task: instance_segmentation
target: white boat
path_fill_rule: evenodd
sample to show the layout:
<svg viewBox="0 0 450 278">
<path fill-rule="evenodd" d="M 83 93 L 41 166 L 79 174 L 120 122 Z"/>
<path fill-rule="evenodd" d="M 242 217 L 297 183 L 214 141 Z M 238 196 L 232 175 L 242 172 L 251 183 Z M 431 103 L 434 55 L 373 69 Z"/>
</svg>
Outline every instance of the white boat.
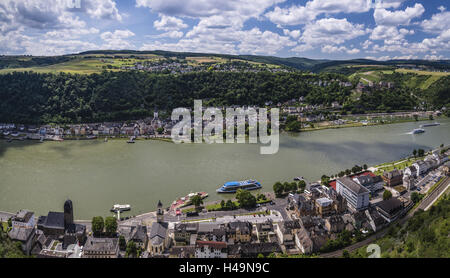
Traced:
<svg viewBox="0 0 450 278">
<path fill-rule="evenodd" d="M 421 128 L 417 128 L 419 129 L 414 129 L 412 132 L 412 134 L 416 134 L 425 133 L 425 130 Z"/>
<path fill-rule="evenodd" d="M 120 212 L 124 211 L 128 211 L 131 210 L 131 205 L 128 204 L 124 205 L 117 204 L 115 205 L 111 208 L 112 213 L 113 212 L 117 212 L 120 211 Z"/>
</svg>

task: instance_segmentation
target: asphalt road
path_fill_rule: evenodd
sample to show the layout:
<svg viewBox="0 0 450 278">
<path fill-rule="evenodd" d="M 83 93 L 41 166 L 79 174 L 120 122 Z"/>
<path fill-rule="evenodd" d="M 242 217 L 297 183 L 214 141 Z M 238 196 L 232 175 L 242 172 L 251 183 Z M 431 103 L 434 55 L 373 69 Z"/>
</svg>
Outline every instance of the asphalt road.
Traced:
<svg viewBox="0 0 450 278">
<path fill-rule="evenodd" d="M 446 177 L 444 181 L 429 194 L 423 199 L 418 207 L 411 211 L 404 217 L 394 222 L 397 222 L 403 225 L 408 219 L 412 217 L 417 210 L 421 209 L 425 210 L 429 206 L 435 202 L 443 191 L 449 186 L 450 182 L 450 178 Z M 390 225 L 379 232 L 360 242 L 356 243 L 352 245 L 339 250 L 328 253 L 322 254 L 319 256 L 326 258 L 341 257 L 344 249 L 345 250 L 352 252 L 360 248 L 368 245 L 374 241 L 383 237 L 389 231 L 389 227 L 395 223 L 391 223 Z"/>
</svg>

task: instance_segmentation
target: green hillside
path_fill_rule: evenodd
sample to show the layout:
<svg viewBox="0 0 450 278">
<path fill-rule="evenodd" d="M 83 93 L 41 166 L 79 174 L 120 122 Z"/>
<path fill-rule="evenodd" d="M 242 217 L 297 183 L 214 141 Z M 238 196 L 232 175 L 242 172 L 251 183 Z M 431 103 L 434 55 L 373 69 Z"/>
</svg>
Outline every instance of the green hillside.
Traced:
<svg viewBox="0 0 450 278">
<path fill-rule="evenodd" d="M 119 51 L 111 50 L 97 50 L 95 51 L 89 51 L 76 54 L 52 57 L 10 56 L 0 56 L 0 73 L 7 73 L 15 71 L 25 71 L 29 70 L 42 73 L 53 73 L 58 72 L 91 74 L 100 72 L 103 70 L 120 70 L 124 63 L 122 60 L 126 59 L 130 60 L 134 59 L 143 62 L 157 59 L 166 60 L 171 60 L 186 61 L 190 58 L 204 58 L 205 63 L 213 64 L 237 62 L 246 63 L 254 63 L 263 65 L 267 67 L 277 67 L 288 68 L 292 70 L 308 71 L 317 73 L 322 72 L 330 72 L 342 74 L 350 76 L 352 75 L 375 70 L 384 71 L 394 70 L 398 69 L 400 65 L 412 65 L 418 67 L 430 68 L 440 70 L 450 70 L 450 60 L 436 61 L 414 60 L 376 61 L 365 59 L 343 60 L 320 60 L 297 57 L 289 57 L 285 58 L 270 56 L 246 55 L 236 55 L 205 53 L 179 52 L 163 51 L 159 50 L 151 51 L 145 51 L 123 50 Z M 427 88 L 431 83 L 437 80 L 437 76 L 423 84 L 423 88 Z"/>
<path fill-rule="evenodd" d="M 419 211 L 403 225 L 398 225 L 391 227 L 387 235 L 375 242 L 381 247 L 381 257 L 386 258 L 450 258 L 450 195 L 448 194 L 427 211 Z M 367 257 L 366 246 L 351 254 L 351 257 Z"/>
</svg>

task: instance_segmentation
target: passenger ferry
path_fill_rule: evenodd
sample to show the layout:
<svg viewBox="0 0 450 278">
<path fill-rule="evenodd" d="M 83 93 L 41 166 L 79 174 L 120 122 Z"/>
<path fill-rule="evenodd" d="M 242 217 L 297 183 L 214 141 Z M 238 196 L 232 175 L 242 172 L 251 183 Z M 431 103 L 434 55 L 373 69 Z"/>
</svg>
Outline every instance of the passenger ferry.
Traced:
<svg viewBox="0 0 450 278">
<path fill-rule="evenodd" d="M 438 126 L 441 124 L 436 122 L 434 123 L 424 124 L 420 126 L 421 128 L 425 127 L 429 127 Z"/>
<path fill-rule="evenodd" d="M 425 133 L 425 130 L 421 128 L 417 129 L 414 129 L 412 132 L 412 134 L 416 134 Z"/>
<path fill-rule="evenodd" d="M 217 190 L 217 193 L 236 193 L 238 189 L 247 190 L 255 190 L 260 189 L 263 187 L 262 186 L 258 181 L 254 180 L 248 180 L 244 181 L 237 181 L 229 182 L 225 183 L 222 187 Z"/>
<path fill-rule="evenodd" d="M 111 209 L 111 212 L 116 212 L 120 211 L 121 212 L 126 211 L 130 211 L 131 209 L 131 205 L 123 205 L 118 204 L 114 205 Z"/>
</svg>

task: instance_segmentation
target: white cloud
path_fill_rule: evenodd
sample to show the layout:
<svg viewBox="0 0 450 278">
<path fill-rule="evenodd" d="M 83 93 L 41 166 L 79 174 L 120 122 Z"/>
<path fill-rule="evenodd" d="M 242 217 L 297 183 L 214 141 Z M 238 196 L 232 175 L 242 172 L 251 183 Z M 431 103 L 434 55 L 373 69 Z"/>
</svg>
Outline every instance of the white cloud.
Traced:
<svg viewBox="0 0 450 278">
<path fill-rule="evenodd" d="M 321 14 L 351 13 L 361 13 L 369 11 L 372 6 L 371 0 L 342 0 L 338 1 L 334 0 L 313 0 L 308 2 L 307 2 L 305 6 L 295 5 L 285 8 L 275 7 L 274 10 L 267 12 L 265 15 L 269 20 L 278 25 L 292 25 L 305 24 L 317 18 Z"/>
<path fill-rule="evenodd" d="M 376 27 L 372 30 L 370 37 L 371 40 L 385 40 L 385 42 L 399 43 L 403 41 L 406 35 L 414 34 L 414 30 L 410 30 L 403 28 L 402 27 L 399 31 L 396 26 L 385 26 L 381 25 Z"/>
<path fill-rule="evenodd" d="M 111 0 L 84 0 L 82 3 L 81 8 L 85 10 L 87 14 L 94 18 L 108 19 L 121 21 L 122 17 L 119 13 L 118 9 L 117 9 L 115 1 Z"/>
<path fill-rule="evenodd" d="M 341 47 L 330 45 L 326 45 L 322 47 L 321 50 L 324 53 L 337 53 L 344 52 L 350 55 L 359 53 L 360 51 L 359 49 L 355 48 L 350 49 L 344 46 L 339 46 Z"/>
<path fill-rule="evenodd" d="M 184 20 L 175 17 L 169 16 L 163 15 L 165 14 L 160 14 L 160 18 L 161 19 L 154 21 L 153 25 L 157 30 L 172 31 L 179 31 L 180 29 L 184 29 L 188 27 L 189 26 L 182 21 Z"/>
<path fill-rule="evenodd" d="M 100 35 L 101 39 L 105 41 L 105 44 L 103 44 L 102 48 L 107 49 L 118 49 L 120 50 L 125 49 L 129 49 L 133 48 L 133 46 L 129 41 L 125 40 L 136 35 L 135 34 L 129 30 L 116 30 L 113 32 L 105 32 Z"/>
<path fill-rule="evenodd" d="M 284 35 L 292 37 L 294 39 L 298 39 L 301 35 L 301 31 L 299 30 L 292 30 L 292 31 L 287 29 L 283 29 L 283 33 Z"/>
<path fill-rule="evenodd" d="M 437 34 L 449 29 L 450 29 L 450 12 L 445 12 L 445 10 L 441 12 L 436 14 L 434 14 L 431 18 L 431 19 L 424 20 L 420 25 L 425 32 Z"/>
<path fill-rule="evenodd" d="M 184 33 L 180 31 L 172 30 L 174 31 L 168 31 L 158 35 L 147 36 L 149 37 L 154 38 L 165 38 L 178 39 L 183 37 Z"/>
<path fill-rule="evenodd" d="M 283 25 L 296 25 L 308 23 L 316 18 L 317 14 L 313 11 L 308 10 L 305 6 L 292 6 L 286 9 L 277 7 L 276 6 L 274 10 L 267 13 L 265 15 L 269 20 L 276 24 Z"/>
<path fill-rule="evenodd" d="M 304 29 L 302 36 L 299 40 L 302 44 L 291 50 L 295 52 L 301 52 L 312 49 L 316 46 L 331 45 L 338 45 L 350 40 L 366 34 L 367 32 L 362 24 L 353 24 L 346 19 L 324 18 L 312 23 L 307 24 Z"/>
<path fill-rule="evenodd" d="M 400 7 L 400 5 L 406 0 L 383 0 L 376 2 L 376 7 L 379 8 L 396 8 Z"/>
<path fill-rule="evenodd" d="M 377 25 L 385 25 L 392 26 L 405 25 L 409 25 L 412 19 L 419 17 L 423 14 L 425 10 L 422 4 L 417 3 L 412 7 L 408 7 L 404 10 L 392 11 L 387 10 L 383 8 L 379 8 L 375 9 L 374 14 L 374 18 Z"/>
<path fill-rule="evenodd" d="M 136 0 L 136 7 L 145 7 L 149 8 L 154 12 L 172 16 L 199 18 L 207 17 L 215 15 L 221 15 L 225 14 L 239 16 L 248 18 L 258 16 L 269 7 L 277 3 L 282 2 L 286 0 L 255 0 L 251 1 L 243 0 L 229 0 L 225 1 L 221 0 L 184 0 L 181 4 L 179 0 Z"/>
</svg>

